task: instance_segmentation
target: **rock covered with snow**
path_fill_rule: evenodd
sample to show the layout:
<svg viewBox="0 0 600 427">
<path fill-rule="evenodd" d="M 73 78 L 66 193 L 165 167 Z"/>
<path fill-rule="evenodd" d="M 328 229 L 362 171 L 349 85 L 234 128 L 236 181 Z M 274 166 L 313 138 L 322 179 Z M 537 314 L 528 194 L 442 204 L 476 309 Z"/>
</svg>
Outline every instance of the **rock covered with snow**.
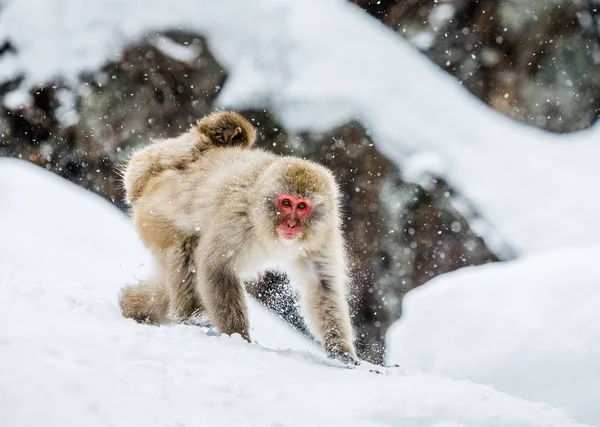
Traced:
<svg viewBox="0 0 600 427">
<path fill-rule="evenodd" d="M 389 352 L 388 361 L 406 367 L 492 385 L 499 390 L 534 401 L 542 401 L 567 410 L 578 419 L 600 426 L 600 265 L 600 246 L 589 246 L 563 249 L 504 263 L 464 269 L 443 275 L 408 293 L 404 300 L 403 318 L 390 328 L 387 337 Z"/>
<path fill-rule="evenodd" d="M 60 76 L 35 88 L 25 103 L 7 108 L 0 113 L 3 142 L 0 146 L 0 155 L 23 158 L 49 169 L 105 197 L 117 206 L 124 208 L 123 188 L 120 182 L 118 167 L 130 155 L 132 150 L 154 138 L 174 136 L 186 130 L 200 117 L 212 111 L 214 101 L 225 78 L 225 72 L 212 55 L 201 36 L 179 31 L 171 31 L 164 34 L 153 34 L 138 43 L 119 50 L 120 56 L 94 70 L 86 70 L 79 80 L 66 82 Z"/>
<path fill-rule="evenodd" d="M 600 52 L 598 13 L 595 0 L 547 0 L 525 1 L 502 0 L 429 1 L 409 2 L 391 1 L 349 0 L 363 8 L 387 26 L 409 40 L 441 67 L 458 78 L 465 87 L 498 111 L 530 125 L 557 132 L 568 132 L 586 128 L 596 122 L 600 87 L 599 68 L 597 57 Z"/>
</svg>

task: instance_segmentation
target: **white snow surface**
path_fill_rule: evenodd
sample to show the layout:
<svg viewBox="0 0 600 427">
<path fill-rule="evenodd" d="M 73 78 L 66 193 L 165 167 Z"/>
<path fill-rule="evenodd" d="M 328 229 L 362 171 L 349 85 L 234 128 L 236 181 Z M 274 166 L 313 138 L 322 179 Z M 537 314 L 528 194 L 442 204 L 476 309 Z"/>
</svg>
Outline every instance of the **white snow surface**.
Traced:
<svg viewBox="0 0 600 427">
<path fill-rule="evenodd" d="M 0 76 L 26 73 L 23 89 L 58 77 L 73 81 L 81 71 L 95 71 L 109 59 L 117 58 L 125 45 L 161 30 L 179 28 L 196 31 L 207 36 L 211 48 L 230 75 L 219 99 L 219 105 L 230 107 L 257 106 L 271 108 L 289 129 L 322 131 L 350 119 L 357 119 L 370 128 L 379 147 L 394 160 L 414 171 L 419 168 L 410 167 L 412 157 L 425 153 L 440 157 L 446 179 L 474 203 L 489 224 L 483 228 L 487 238 L 500 251 L 507 244 L 519 254 L 569 245 L 600 243 L 600 230 L 593 221 L 600 216 L 600 201 L 594 196 L 600 175 L 596 160 L 600 155 L 600 146 L 597 142 L 598 128 L 568 136 L 551 135 L 513 122 L 484 105 L 395 33 L 344 0 L 219 0 L 136 0 L 83 2 L 79 0 L 5 0 L 0 16 L 0 41 L 9 38 L 19 51 L 17 55 L 5 55 L 0 61 Z M 24 100 L 16 91 L 5 101 L 14 104 Z"/>
<path fill-rule="evenodd" d="M 398 363 L 404 367 L 492 385 L 499 390 L 534 401 L 542 401 L 569 411 L 576 419 L 600 426 L 600 264 L 600 245 L 563 249 L 527 256 L 515 261 L 468 268 L 439 276 L 407 294 L 403 302 L 403 317 L 388 330 L 387 339 L 390 363 Z"/>
<path fill-rule="evenodd" d="M 0 423 L 3 427 L 56 426 L 267 426 L 396 426 L 467 427 L 582 426 L 562 411 L 541 403 L 533 403 L 469 381 L 458 381 L 431 374 L 393 368 L 380 368 L 381 374 L 369 372 L 374 366 L 365 363 L 354 369 L 344 369 L 340 363 L 327 360 L 321 352 L 253 303 L 251 312 L 252 334 L 259 343 L 247 344 L 240 338 L 208 336 L 193 326 L 152 327 L 121 318 L 116 299 L 121 284 L 150 269 L 149 259 L 125 216 L 99 197 L 24 161 L 0 159 L 0 325 Z"/>
</svg>

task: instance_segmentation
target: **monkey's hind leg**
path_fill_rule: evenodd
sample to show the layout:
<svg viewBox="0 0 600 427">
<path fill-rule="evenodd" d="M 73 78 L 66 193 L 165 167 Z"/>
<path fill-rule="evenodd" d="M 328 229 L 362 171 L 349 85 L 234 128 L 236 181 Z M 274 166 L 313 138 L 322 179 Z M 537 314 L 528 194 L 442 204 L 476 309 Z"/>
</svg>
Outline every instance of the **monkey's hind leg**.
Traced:
<svg viewBox="0 0 600 427">
<path fill-rule="evenodd" d="M 199 315 L 203 313 L 203 309 L 196 285 L 196 278 L 197 270 L 194 261 L 194 254 L 199 240 L 198 236 L 194 235 L 185 238 L 179 247 L 166 255 L 168 266 L 166 267 L 167 273 L 166 278 L 169 284 L 169 289 L 170 303 L 172 314 L 175 320 L 181 323 L 195 324 Z"/>
<path fill-rule="evenodd" d="M 153 280 L 148 283 L 139 283 L 126 286 L 122 291 L 119 300 L 119 304 L 124 317 L 133 319 L 139 323 L 159 324 L 163 324 L 168 321 L 169 303 L 169 297 L 167 292 L 163 285 L 157 281 Z"/>
<path fill-rule="evenodd" d="M 230 335 L 238 332 L 245 340 L 250 341 L 249 332 L 249 324 L 245 296 L 245 290 L 241 281 L 230 264 L 224 261 L 222 256 L 217 255 L 215 251 L 209 254 L 205 254 L 199 250 L 196 264 L 198 268 L 197 277 L 197 288 L 210 319 L 220 332 Z"/>
</svg>

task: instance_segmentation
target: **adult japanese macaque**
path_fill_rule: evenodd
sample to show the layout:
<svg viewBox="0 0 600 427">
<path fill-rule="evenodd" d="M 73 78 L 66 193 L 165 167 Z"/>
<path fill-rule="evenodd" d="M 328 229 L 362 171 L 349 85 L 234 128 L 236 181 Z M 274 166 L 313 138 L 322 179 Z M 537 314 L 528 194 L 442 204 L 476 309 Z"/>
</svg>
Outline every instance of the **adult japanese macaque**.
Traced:
<svg viewBox="0 0 600 427">
<path fill-rule="evenodd" d="M 249 325 L 243 280 L 271 266 L 281 266 L 300 289 L 304 314 L 311 331 L 323 345 L 328 355 L 346 362 L 356 362 L 349 311 L 345 293 L 348 282 L 345 251 L 339 213 L 340 196 L 332 173 L 325 167 L 300 158 L 280 156 L 251 147 L 255 140 L 255 130 L 249 122 L 237 113 L 224 111 L 206 116 L 187 132 L 175 138 L 157 141 L 133 155 L 125 168 L 123 176 L 127 199 L 138 233 L 158 262 L 157 276 L 145 282 L 125 287 L 120 298 L 120 305 L 124 316 L 140 322 L 159 324 L 171 321 L 192 322 L 199 314 L 206 314 L 219 331 L 226 334 L 239 334 L 249 342 Z"/>
</svg>

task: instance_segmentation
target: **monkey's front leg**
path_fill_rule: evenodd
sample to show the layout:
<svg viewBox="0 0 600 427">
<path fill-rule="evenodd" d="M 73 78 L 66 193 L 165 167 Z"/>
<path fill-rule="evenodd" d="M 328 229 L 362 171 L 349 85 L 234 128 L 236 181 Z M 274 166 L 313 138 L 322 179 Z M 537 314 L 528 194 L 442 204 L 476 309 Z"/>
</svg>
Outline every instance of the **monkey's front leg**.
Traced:
<svg viewBox="0 0 600 427">
<path fill-rule="evenodd" d="M 353 342 L 353 335 L 348 306 L 345 296 L 345 275 L 331 273 L 327 263 L 314 263 L 306 262 L 301 273 L 307 287 L 304 298 L 308 315 L 317 332 L 321 339 L 328 357 L 335 358 L 345 363 L 358 363 Z"/>
<path fill-rule="evenodd" d="M 249 342 L 249 324 L 245 296 L 245 291 L 242 283 L 229 261 L 217 251 L 213 251 L 208 255 L 199 250 L 197 258 L 197 287 L 203 304 L 211 320 L 220 332 L 230 335 L 237 333 Z"/>
</svg>

